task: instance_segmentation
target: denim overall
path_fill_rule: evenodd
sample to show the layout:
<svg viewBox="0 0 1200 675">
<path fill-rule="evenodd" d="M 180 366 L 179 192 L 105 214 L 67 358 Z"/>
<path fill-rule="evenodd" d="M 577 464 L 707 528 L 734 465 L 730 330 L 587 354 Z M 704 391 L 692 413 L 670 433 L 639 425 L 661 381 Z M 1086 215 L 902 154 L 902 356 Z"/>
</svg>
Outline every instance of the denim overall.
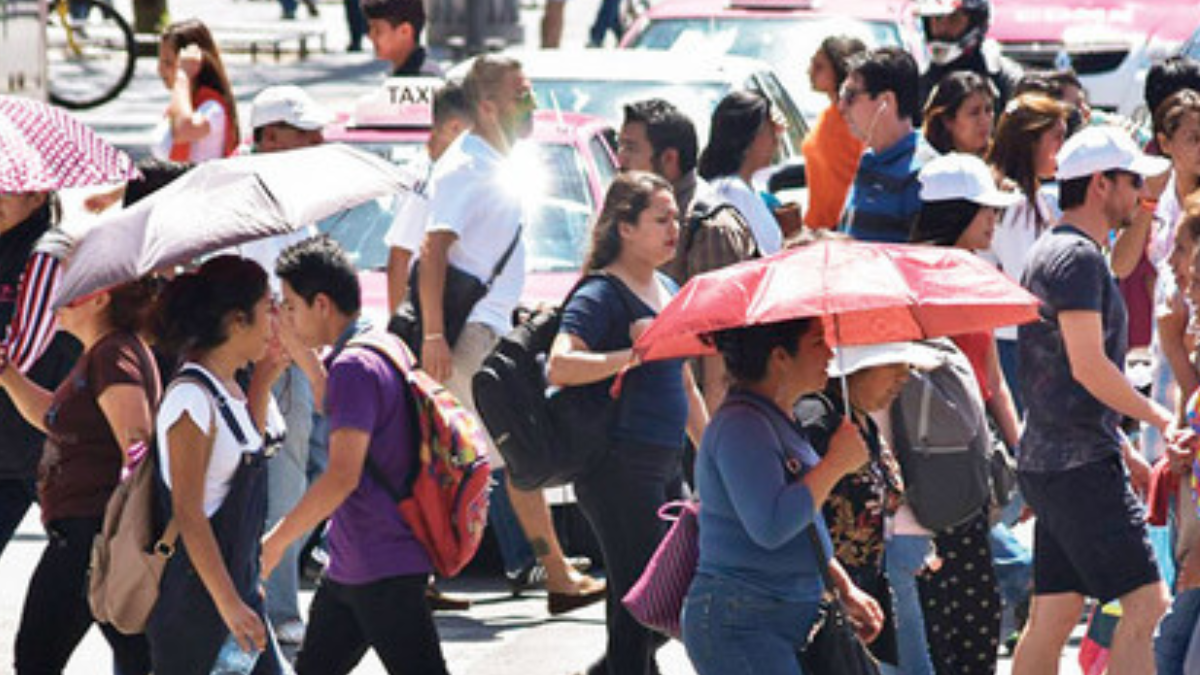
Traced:
<svg viewBox="0 0 1200 675">
<path fill-rule="evenodd" d="M 150 640 L 155 675 L 208 675 L 229 632 L 201 578 L 193 566 L 181 537 L 165 569 L 160 584 L 160 597 L 150 617 L 146 632 Z M 265 521 L 267 488 L 265 447 L 256 452 L 244 452 L 230 485 L 230 489 L 218 511 L 209 518 L 224 564 L 241 599 L 261 617 L 265 616 L 259 580 L 260 541 Z M 179 374 L 200 382 L 213 396 L 222 419 L 241 443 L 245 438 L 225 399 L 205 374 L 189 368 Z M 260 657 L 253 672 L 257 675 L 274 675 L 281 672 L 277 647 L 268 627 L 267 647 Z"/>
</svg>

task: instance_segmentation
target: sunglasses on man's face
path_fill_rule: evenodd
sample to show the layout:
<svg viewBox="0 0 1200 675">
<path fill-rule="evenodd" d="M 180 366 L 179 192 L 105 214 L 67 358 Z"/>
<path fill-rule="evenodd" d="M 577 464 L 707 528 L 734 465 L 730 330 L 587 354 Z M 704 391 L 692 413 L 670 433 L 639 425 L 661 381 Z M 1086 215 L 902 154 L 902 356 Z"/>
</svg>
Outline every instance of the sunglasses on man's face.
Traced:
<svg viewBox="0 0 1200 675">
<path fill-rule="evenodd" d="M 866 93 L 866 89 L 858 88 L 848 85 L 844 85 L 839 92 L 839 100 L 844 105 L 852 105 L 859 95 Z"/>
</svg>

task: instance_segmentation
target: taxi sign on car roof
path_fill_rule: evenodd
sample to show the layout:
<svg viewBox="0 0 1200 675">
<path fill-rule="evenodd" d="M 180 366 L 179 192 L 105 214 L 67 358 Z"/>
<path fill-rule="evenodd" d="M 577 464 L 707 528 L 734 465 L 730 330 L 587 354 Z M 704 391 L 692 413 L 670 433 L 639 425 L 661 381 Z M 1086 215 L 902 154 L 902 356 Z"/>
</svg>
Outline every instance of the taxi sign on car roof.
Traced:
<svg viewBox="0 0 1200 675">
<path fill-rule="evenodd" d="M 434 92 L 442 86 L 443 81 L 438 78 L 397 77 L 387 79 L 380 88 L 359 98 L 355 106 L 351 125 L 357 127 L 404 127 L 427 128 L 432 127 L 432 109 Z"/>
</svg>

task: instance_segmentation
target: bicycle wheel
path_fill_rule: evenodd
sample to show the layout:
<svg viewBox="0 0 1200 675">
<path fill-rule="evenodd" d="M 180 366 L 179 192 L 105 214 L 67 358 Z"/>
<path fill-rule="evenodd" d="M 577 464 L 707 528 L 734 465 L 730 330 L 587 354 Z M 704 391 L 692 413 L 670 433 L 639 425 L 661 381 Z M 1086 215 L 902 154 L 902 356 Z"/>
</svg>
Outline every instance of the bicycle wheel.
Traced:
<svg viewBox="0 0 1200 675">
<path fill-rule="evenodd" d="M 125 19 L 110 6 L 96 0 L 58 0 L 49 7 L 46 34 L 49 89 L 49 97 L 52 102 L 70 109 L 81 109 L 95 107 L 116 97 L 131 80 L 135 66 L 136 44 L 133 32 Z M 69 3 L 65 11 L 60 4 L 65 1 Z"/>
</svg>

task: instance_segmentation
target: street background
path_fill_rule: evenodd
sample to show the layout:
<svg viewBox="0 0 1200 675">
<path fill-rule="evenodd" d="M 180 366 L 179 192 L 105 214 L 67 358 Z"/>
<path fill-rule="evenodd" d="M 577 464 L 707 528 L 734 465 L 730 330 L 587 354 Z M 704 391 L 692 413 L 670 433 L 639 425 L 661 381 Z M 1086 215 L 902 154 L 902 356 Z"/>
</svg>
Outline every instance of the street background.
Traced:
<svg viewBox="0 0 1200 675">
<path fill-rule="evenodd" d="M 475 605 L 467 612 L 439 613 L 436 620 L 451 673 L 499 675 L 564 675 L 584 670 L 603 650 L 605 639 L 603 605 L 597 605 L 554 619 L 546 611 L 546 595 L 539 591 L 513 599 L 503 578 L 474 575 L 441 584 L 444 590 L 471 598 Z M 277 62 L 269 50 L 260 52 L 256 62 L 246 53 L 225 53 L 225 66 L 236 93 L 244 131 L 254 95 L 264 87 L 277 84 L 298 84 L 317 100 L 335 111 L 348 111 L 356 98 L 384 81 L 388 67 L 372 58 L 369 41 L 364 41 L 363 53 L 349 54 L 344 51 L 349 40 L 341 1 L 319 0 L 320 16 L 312 19 L 301 5 L 296 22 L 281 22 L 279 5 L 272 0 L 170 0 L 172 20 L 199 17 L 210 27 L 220 43 L 223 30 L 283 31 L 304 26 L 325 30 L 328 52 L 323 54 L 315 41 L 309 43 L 310 57 L 300 60 L 293 47 Z M 138 156 L 145 155 L 152 131 L 166 107 L 169 96 L 158 77 L 155 58 L 142 57 L 131 85 L 115 100 L 96 109 L 78 114 L 111 142 Z M 11 672 L 13 646 L 28 581 L 46 542 L 35 506 L 0 559 L 0 673 Z M 95 628 L 76 651 L 66 673 L 70 675 L 111 674 L 111 652 Z M 600 0 L 568 0 L 562 47 L 583 48 Z M 673 641 L 660 651 L 658 661 L 664 675 L 693 674 L 681 644 Z M 521 16 L 528 47 L 538 47 L 541 7 L 522 6 Z M 1079 630 L 1063 660 L 1062 673 L 1075 673 Z M 385 671 L 370 653 L 355 672 L 373 675 Z M 312 590 L 304 590 L 301 598 L 303 608 L 312 600 Z M 1010 659 L 1003 658 L 998 673 L 1010 673 Z M 128 6 L 118 0 L 117 7 L 128 15 Z"/>
</svg>

